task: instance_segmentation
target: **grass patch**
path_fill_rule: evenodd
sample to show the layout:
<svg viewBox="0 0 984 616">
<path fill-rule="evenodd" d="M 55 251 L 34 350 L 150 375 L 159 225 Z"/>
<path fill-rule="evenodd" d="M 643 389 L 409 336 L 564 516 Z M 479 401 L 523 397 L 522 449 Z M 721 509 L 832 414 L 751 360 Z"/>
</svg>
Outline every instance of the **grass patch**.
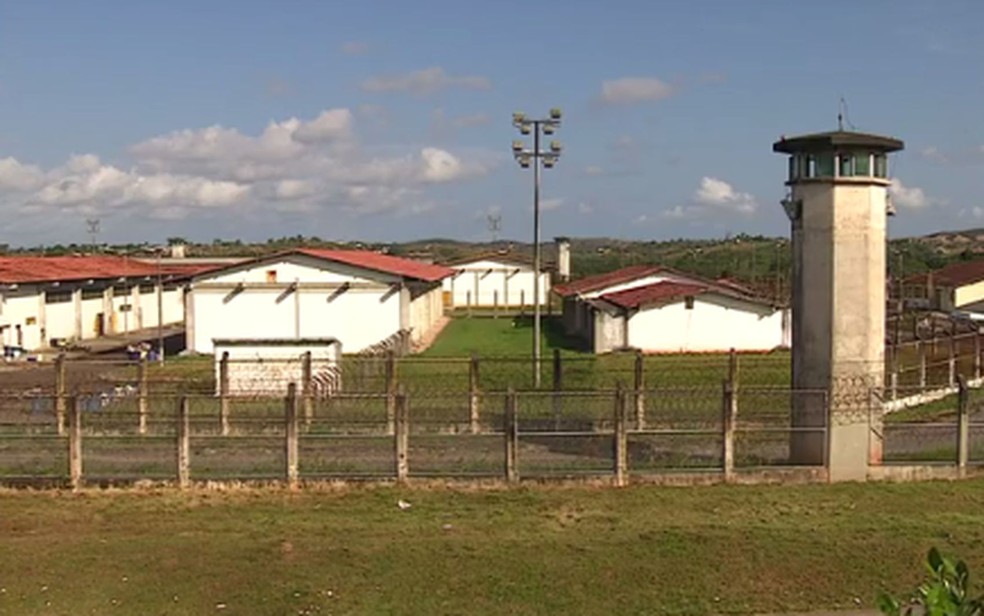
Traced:
<svg viewBox="0 0 984 616">
<path fill-rule="evenodd" d="M 480 614 L 751 613 L 871 607 L 880 588 L 900 595 L 920 582 L 924 554 L 931 545 L 967 560 L 973 572 L 984 566 L 984 481 L 954 483 L 598 489 L 588 487 L 474 491 L 434 488 L 361 488 L 293 493 L 281 490 L 84 492 L 80 494 L 17 492 L 0 493 L 0 614 L 62 613 L 275 614 L 300 613 Z M 407 512 L 395 506 L 400 498 L 413 503 Z"/>
</svg>

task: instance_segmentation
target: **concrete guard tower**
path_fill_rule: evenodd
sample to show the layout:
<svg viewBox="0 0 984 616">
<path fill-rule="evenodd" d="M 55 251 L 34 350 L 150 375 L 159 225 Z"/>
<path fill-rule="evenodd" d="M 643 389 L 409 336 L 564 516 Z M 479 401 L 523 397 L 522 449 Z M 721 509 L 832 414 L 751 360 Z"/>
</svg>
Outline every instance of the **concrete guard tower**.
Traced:
<svg viewBox="0 0 984 616">
<path fill-rule="evenodd" d="M 872 421 L 881 424 L 881 409 L 872 409 L 873 393 L 884 385 L 886 274 L 886 217 L 891 211 L 887 154 L 904 149 L 903 141 L 882 136 L 840 130 L 781 139 L 773 145 L 773 152 L 788 154 L 788 196 L 781 202 L 792 224 L 792 385 L 797 391 L 792 402 L 793 433 L 790 439 L 790 460 L 796 464 L 828 464 L 830 481 L 866 480 L 870 458 L 881 459 L 881 443 L 871 440 Z"/>
</svg>

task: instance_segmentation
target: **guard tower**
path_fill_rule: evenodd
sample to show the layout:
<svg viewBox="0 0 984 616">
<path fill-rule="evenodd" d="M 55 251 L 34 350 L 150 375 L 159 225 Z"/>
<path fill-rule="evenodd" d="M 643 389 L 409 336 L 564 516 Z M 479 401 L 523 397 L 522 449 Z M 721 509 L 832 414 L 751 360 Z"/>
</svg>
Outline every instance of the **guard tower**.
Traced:
<svg viewBox="0 0 984 616">
<path fill-rule="evenodd" d="M 866 480 L 870 456 L 881 458 L 880 443 L 870 442 L 872 420 L 881 423 L 881 409 L 872 409 L 872 392 L 884 384 L 886 275 L 886 216 L 892 212 L 889 194 L 887 154 L 904 149 L 900 139 L 840 130 L 781 139 L 773 145 L 773 152 L 788 154 L 788 193 L 782 204 L 792 224 L 792 384 L 797 391 L 792 404 L 794 432 L 790 439 L 791 462 L 805 464 L 828 464 L 830 481 Z"/>
</svg>

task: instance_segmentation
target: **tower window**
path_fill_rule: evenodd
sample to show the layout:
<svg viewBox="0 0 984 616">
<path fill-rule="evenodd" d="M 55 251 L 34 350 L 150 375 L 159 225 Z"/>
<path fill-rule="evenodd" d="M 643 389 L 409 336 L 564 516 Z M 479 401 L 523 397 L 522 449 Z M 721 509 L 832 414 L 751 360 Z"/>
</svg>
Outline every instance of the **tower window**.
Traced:
<svg viewBox="0 0 984 616">
<path fill-rule="evenodd" d="M 870 154 L 865 153 L 863 154 L 856 154 L 854 158 L 854 174 L 857 176 L 871 176 L 871 163 L 870 165 L 871 158 Z"/>
<path fill-rule="evenodd" d="M 887 178 L 887 156 L 884 154 L 876 154 L 874 157 L 874 176 L 880 178 Z"/>
<path fill-rule="evenodd" d="M 834 155 L 831 153 L 824 153 L 815 156 L 815 177 L 835 177 L 835 164 Z"/>
</svg>

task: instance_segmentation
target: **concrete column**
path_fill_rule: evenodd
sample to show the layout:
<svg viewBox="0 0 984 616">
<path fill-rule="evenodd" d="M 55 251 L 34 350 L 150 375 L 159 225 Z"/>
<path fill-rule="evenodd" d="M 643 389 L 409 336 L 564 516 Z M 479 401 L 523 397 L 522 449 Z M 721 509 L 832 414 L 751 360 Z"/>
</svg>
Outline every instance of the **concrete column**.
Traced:
<svg viewBox="0 0 984 616">
<path fill-rule="evenodd" d="M 177 440 L 176 463 L 177 468 L 176 473 L 179 487 L 186 488 L 190 485 L 190 435 L 189 402 L 187 397 L 182 397 L 179 402 L 178 409 L 178 417 L 176 429 Z"/>
<path fill-rule="evenodd" d="M 737 417 L 737 398 L 733 382 L 726 379 L 723 383 L 722 410 L 722 444 L 723 474 L 726 482 L 734 481 L 735 471 L 734 440 Z"/>
<path fill-rule="evenodd" d="M 198 346 L 196 342 L 194 299 L 194 295 L 193 288 L 189 288 L 184 297 L 185 324 L 186 340 L 186 344 L 187 348 L 193 351 L 203 351 Z"/>
<path fill-rule="evenodd" d="M 403 483 L 407 481 L 409 473 L 408 453 L 409 439 L 408 401 L 405 392 L 401 390 L 397 395 L 396 404 L 395 427 L 394 443 L 395 449 L 395 466 L 396 478 L 398 482 Z"/>
<path fill-rule="evenodd" d="M 130 287 L 131 319 L 130 326 L 132 330 L 138 330 L 143 328 L 143 318 L 141 306 L 141 299 L 140 284 L 139 284 Z"/>
<path fill-rule="evenodd" d="M 103 331 L 104 335 L 111 335 L 115 333 L 114 326 L 115 321 L 113 317 L 114 313 L 113 302 L 113 288 L 110 284 L 103 291 L 102 307 L 103 323 Z"/>
<path fill-rule="evenodd" d="M 473 282 L 473 292 L 474 302 L 476 306 L 481 306 L 480 281 L 480 272 L 476 270 L 473 274 L 474 281 Z"/>
<path fill-rule="evenodd" d="M 400 317 L 399 321 L 401 330 L 407 330 L 412 327 L 411 318 L 411 303 L 412 299 L 410 291 L 406 286 L 401 284 L 399 293 L 400 299 Z"/>
<path fill-rule="evenodd" d="M 70 484 L 73 490 L 81 489 L 83 482 L 82 434 L 81 423 L 81 409 L 80 402 L 75 396 L 70 399 L 69 410 L 68 449 L 68 460 Z"/>
<path fill-rule="evenodd" d="M 219 366 L 218 384 L 219 394 L 219 410 L 220 430 L 222 436 L 228 436 L 230 432 L 230 400 L 229 355 L 228 351 L 222 353 Z"/>
<path fill-rule="evenodd" d="M 505 398 L 504 427 L 505 441 L 505 474 L 507 482 L 514 483 L 519 480 L 518 465 L 519 433 L 519 428 L 517 412 L 517 397 L 514 389 L 510 387 Z"/>
<path fill-rule="evenodd" d="M 39 347 L 46 347 L 48 343 L 47 337 L 46 298 L 46 290 L 39 288 L 38 293 L 38 311 L 37 322 L 39 334 Z M 24 344 L 27 344 L 26 339 Z"/>
<path fill-rule="evenodd" d="M 288 386 L 287 395 L 285 401 L 285 478 L 289 488 L 296 488 L 299 480 L 298 439 L 297 395 L 296 384 L 292 382 Z"/>
<path fill-rule="evenodd" d="M 965 379 L 962 375 L 958 377 L 958 424 L 957 447 L 957 456 L 958 476 L 962 478 L 966 477 L 969 455 L 969 425 L 970 421 L 969 414 L 969 396 L 968 387 Z"/>
<path fill-rule="evenodd" d="M 563 237 L 557 237 L 555 240 L 557 251 L 557 268 L 558 278 L 563 282 L 570 280 L 570 242 L 569 238 Z"/>
<path fill-rule="evenodd" d="M 633 384 L 634 394 L 634 404 L 636 420 L 636 429 L 643 430 L 646 428 L 645 411 L 645 404 L 646 400 L 644 374 L 644 357 L 641 351 L 636 353 L 634 365 L 634 380 Z"/>
<path fill-rule="evenodd" d="M 66 392 L 66 358 L 64 352 L 60 352 L 55 360 L 54 406 L 55 412 L 56 429 L 59 436 L 65 435 L 65 418 L 67 405 Z"/>
<path fill-rule="evenodd" d="M 628 454 L 625 395 L 623 388 L 620 383 L 616 390 L 614 408 L 614 484 L 619 487 L 627 485 L 628 481 Z"/>
<path fill-rule="evenodd" d="M 138 364 L 138 433 L 144 436 L 147 432 L 148 400 L 149 387 L 148 378 L 148 366 L 146 357 L 141 357 Z"/>
<path fill-rule="evenodd" d="M 469 364 L 469 407 L 470 431 L 474 434 L 480 433 L 480 400 L 479 359 L 477 355 L 472 354 Z"/>
<path fill-rule="evenodd" d="M 388 350 L 386 355 L 385 372 L 386 404 L 387 433 L 391 435 L 395 434 L 396 409 L 397 399 L 397 367 L 395 354 L 392 350 Z"/>
<path fill-rule="evenodd" d="M 304 412 L 304 417 L 305 425 L 309 427 L 313 419 L 314 411 L 312 353 L 309 350 L 302 355 L 302 372 L 301 383 Z"/>
<path fill-rule="evenodd" d="M 81 288 L 77 288 L 72 291 L 72 297 L 74 324 L 73 333 L 75 340 L 81 340 L 83 336 L 82 302 L 82 292 Z"/>
</svg>

